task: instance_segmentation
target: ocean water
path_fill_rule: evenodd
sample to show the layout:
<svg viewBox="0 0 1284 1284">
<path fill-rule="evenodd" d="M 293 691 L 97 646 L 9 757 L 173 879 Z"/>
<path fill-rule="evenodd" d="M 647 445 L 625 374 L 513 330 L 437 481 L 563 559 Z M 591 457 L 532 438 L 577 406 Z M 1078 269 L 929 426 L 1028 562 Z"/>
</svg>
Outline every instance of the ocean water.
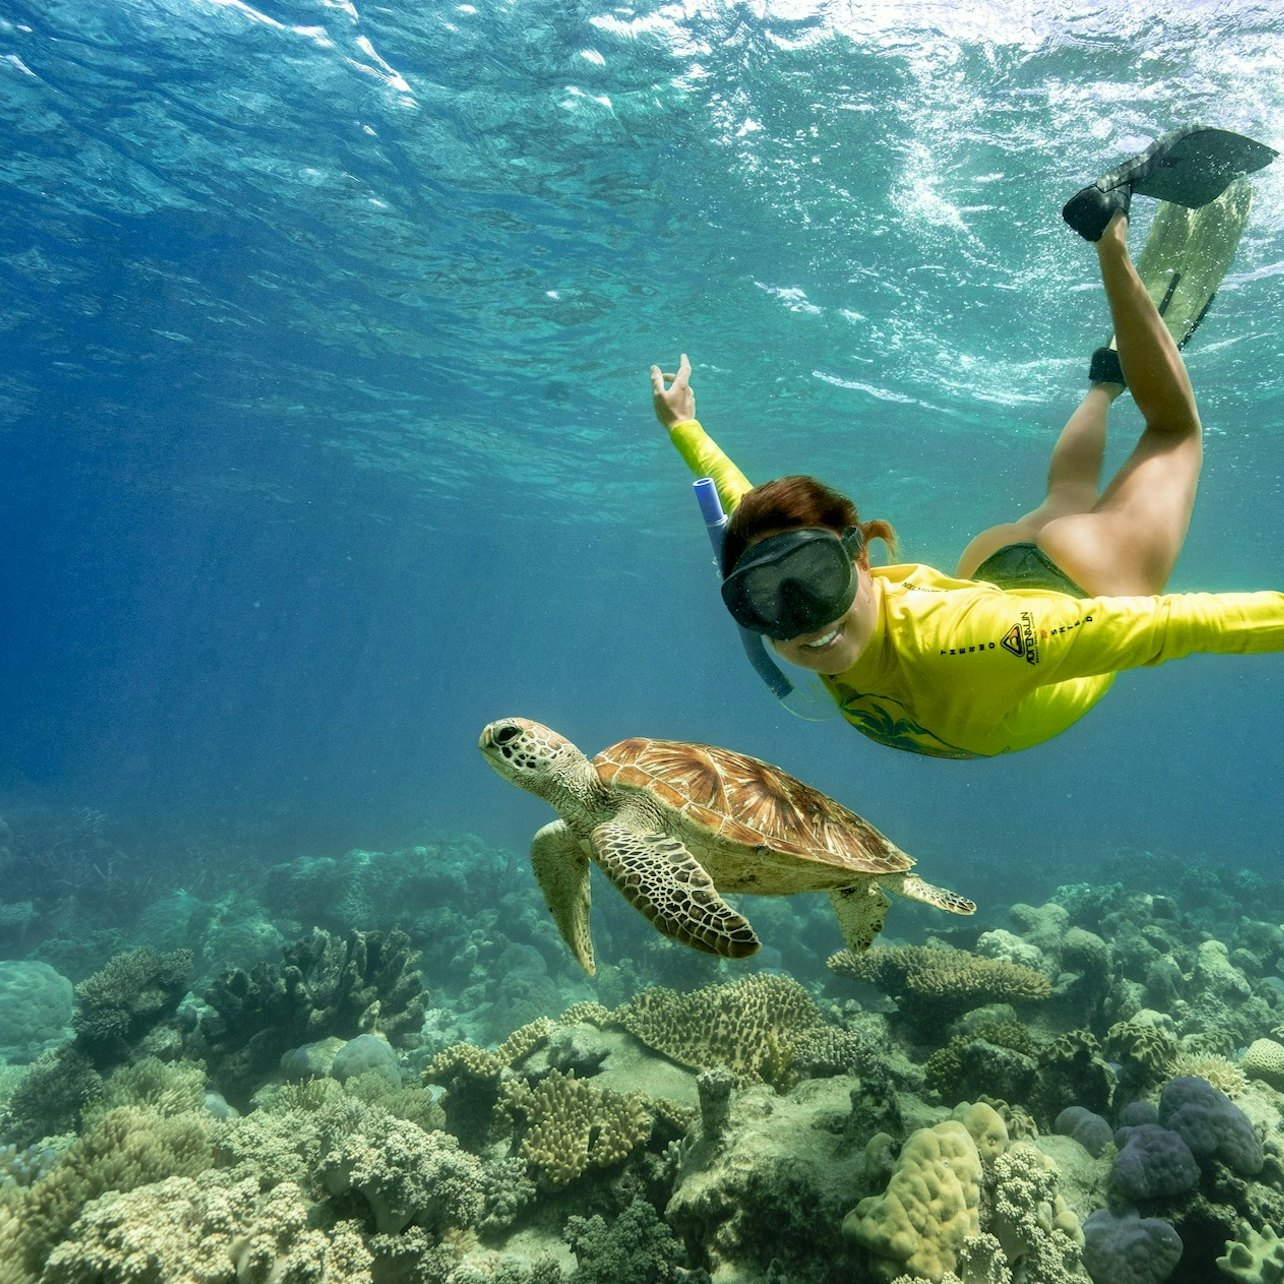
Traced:
<svg viewBox="0 0 1284 1284">
<path fill-rule="evenodd" d="M 521 895 L 538 897 L 523 856 L 548 807 L 498 780 L 476 751 L 482 725 L 507 714 L 546 721 L 590 752 L 632 734 L 707 741 L 773 761 L 863 814 L 920 860 L 923 873 L 997 908 L 1091 877 L 1101 860 L 1154 856 L 1168 872 L 1185 866 L 1275 878 L 1284 852 L 1280 797 L 1284 666 L 1277 657 L 1199 658 L 1125 675 L 1089 718 L 1047 746 L 1002 759 L 958 763 L 894 754 L 837 721 L 801 722 L 777 706 L 746 667 L 721 606 L 688 475 L 651 414 L 647 367 L 691 353 L 700 419 L 751 477 L 815 472 L 897 527 L 905 557 L 949 570 L 973 533 L 1037 503 L 1049 452 L 1110 329 L 1091 251 L 1058 218 L 1062 201 L 1108 166 L 1178 124 L 1221 125 L 1284 148 L 1284 16 L 1256 3 L 868 4 L 803 0 L 621 4 L 324 0 L 0 0 L 0 811 L 17 835 L 0 893 L 53 901 L 71 849 L 85 888 L 104 885 L 102 851 L 142 853 L 157 893 L 228 897 L 249 868 L 477 836 Z M 1187 356 L 1208 434 L 1205 479 L 1174 589 L 1275 589 L 1284 574 L 1284 161 L 1254 176 L 1255 208 L 1229 276 Z M 1129 401 L 1114 412 L 1110 460 L 1122 459 L 1140 424 Z M 462 882 L 453 893 L 464 917 L 480 907 Z M 1137 203 L 1134 251 L 1151 214 Z"/>
</svg>

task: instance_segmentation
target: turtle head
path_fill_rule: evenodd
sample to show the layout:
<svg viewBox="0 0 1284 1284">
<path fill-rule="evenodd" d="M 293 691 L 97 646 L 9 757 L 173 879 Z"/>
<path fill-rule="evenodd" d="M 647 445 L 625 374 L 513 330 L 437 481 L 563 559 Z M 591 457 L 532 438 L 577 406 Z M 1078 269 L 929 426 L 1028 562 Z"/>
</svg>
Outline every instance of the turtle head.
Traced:
<svg viewBox="0 0 1284 1284">
<path fill-rule="evenodd" d="M 522 788 L 555 803 L 569 792 L 574 792 L 576 783 L 587 765 L 585 757 L 577 747 L 564 737 L 544 725 L 527 719 L 512 717 L 491 722 L 482 730 L 478 747 L 488 762 L 501 776 Z"/>
</svg>

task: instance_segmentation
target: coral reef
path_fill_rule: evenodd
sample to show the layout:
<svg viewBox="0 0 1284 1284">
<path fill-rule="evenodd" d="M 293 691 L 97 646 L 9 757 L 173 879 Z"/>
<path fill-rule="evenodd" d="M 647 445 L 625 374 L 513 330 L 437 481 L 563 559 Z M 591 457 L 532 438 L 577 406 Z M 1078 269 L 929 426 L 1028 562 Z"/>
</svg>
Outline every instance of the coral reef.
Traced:
<svg viewBox="0 0 1284 1284">
<path fill-rule="evenodd" d="M 1023 963 L 983 957 L 949 947 L 880 946 L 858 955 L 844 949 L 827 960 L 832 971 L 880 987 L 898 1000 L 898 1012 L 916 1035 L 931 1032 L 971 1008 L 991 1003 L 1030 1003 L 1047 999 L 1053 991 L 1048 976 Z"/>
<path fill-rule="evenodd" d="M 248 973 L 232 968 L 221 975 L 205 994 L 209 1007 L 189 1045 L 192 1054 L 206 1059 L 212 1076 L 228 1100 L 242 1101 L 275 1071 L 282 1055 L 291 1048 L 323 1037 L 349 1038 L 377 1031 L 394 1043 L 401 1034 L 416 1031 L 424 1013 L 423 983 L 418 970 L 419 956 L 404 933 L 394 928 L 389 933 L 353 931 L 342 941 L 317 928 L 311 935 L 285 947 L 283 966 L 259 964 Z"/>
<path fill-rule="evenodd" d="M 727 985 L 710 986 L 684 994 L 661 988 L 645 990 L 615 1012 L 612 1018 L 647 1046 L 689 1067 L 725 1066 L 746 1082 L 785 1084 L 791 1079 L 794 1048 L 802 1034 L 824 1025 L 818 1007 L 802 985 L 787 977 L 761 974 Z"/>
</svg>

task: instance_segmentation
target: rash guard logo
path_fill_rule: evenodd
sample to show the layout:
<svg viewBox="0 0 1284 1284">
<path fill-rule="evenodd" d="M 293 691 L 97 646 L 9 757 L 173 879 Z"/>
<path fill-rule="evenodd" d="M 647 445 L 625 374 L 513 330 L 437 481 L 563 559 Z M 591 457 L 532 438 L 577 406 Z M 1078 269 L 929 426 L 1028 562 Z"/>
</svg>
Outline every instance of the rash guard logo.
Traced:
<svg viewBox="0 0 1284 1284">
<path fill-rule="evenodd" d="M 1029 612 L 1022 612 L 1018 621 L 1001 639 L 1000 644 L 1006 651 L 1019 658 L 1024 658 L 1030 665 L 1037 665 L 1039 661 L 1038 644 L 1037 636 L 1032 616 Z"/>
</svg>

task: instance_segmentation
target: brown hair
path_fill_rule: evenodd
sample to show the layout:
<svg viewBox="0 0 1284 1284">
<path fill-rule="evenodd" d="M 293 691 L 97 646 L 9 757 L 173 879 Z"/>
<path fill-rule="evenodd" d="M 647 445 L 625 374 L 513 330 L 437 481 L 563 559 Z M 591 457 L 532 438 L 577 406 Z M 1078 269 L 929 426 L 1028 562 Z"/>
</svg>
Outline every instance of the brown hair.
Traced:
<svg viewBox="0 0 1284 1284">
<path fill-rule="evenodd" d="M 845 496 L 810 476 L 792 475 L 775 479 L 749 490 L 737 503 L 725 528 L 722 551 L 722 569 L 724 576 L 729 574 L 746 548 L 765 532 L 804 528 L 824 528 L 840 535 L 850 527 L 859 527 L 867 543 L 873 539 L 882 539 L 894 557 L 897 550 L 896 536 L 891 524 L 881 520 L 861 522 L 854 504 Z"/>
</svg>

